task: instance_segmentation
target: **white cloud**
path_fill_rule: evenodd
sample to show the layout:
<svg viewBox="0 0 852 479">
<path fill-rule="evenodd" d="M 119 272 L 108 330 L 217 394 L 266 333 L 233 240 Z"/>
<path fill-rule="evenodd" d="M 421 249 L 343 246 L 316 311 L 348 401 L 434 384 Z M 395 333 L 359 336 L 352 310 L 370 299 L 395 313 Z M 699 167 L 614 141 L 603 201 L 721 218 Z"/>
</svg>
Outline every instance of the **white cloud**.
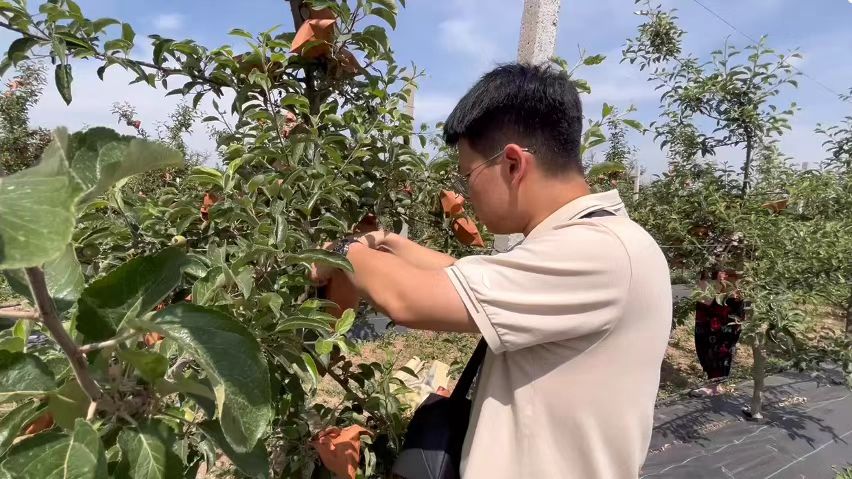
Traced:
<svg viewBox="0 0 852 479">
<path fill-rule="evenodd" d="M 415 96 L 415 115 L 418 122 L 436 123 L 434 122 L 444 121 L 459 100 L 459 96 L 454 96 L 439 94 L 433 94 L 427 93 L 421 94 L 418 92 Z"/>
<path fill-rule="evenodd" d="M 156 29 L 161 30 L 176 30 L 182 28 L 184 24 L 184 16 L 176 13 L 170 13 L 168 14 L 161 14 L 155 17 L 153 23 Z"/>
<path fill-rule="evenodd" d="M 493 62 L 498 55 L 494 40 L 488 38 L 477 26 L 475 21 L 471 18 L 452 18 L 442 22 L 438 25 L 439 43 L 449 52 L 453 54 L 460 54 L 468 57 L 478 63 L 483 63 Z"/>
<path fill-rule="evenodd" d="M 41 100 L 31 113 L 31 120 L 34 126 L 53 128 L 60 126 L 66 126 L 72 131 L 95 126 L 107 126 L 125 134 L 135 134 L 131 127 L 118 123 L 117 119 L 111 112 L 113 103 L 127 101 L 136 107 L 142 126 L 151 134 L 155 134 L 157 122 L 165 121 L 181 100 L 179 96 L 166 97 L 163 88 L 155 89 L 144 83 L 128 85 L 134 76 L 116 65 L 108 69 L 102 82 L 96 75 L 97 64 L 89 62 L 74 62 L 73 71 L 75 80 L 72 85 L 73 102 L 67 106 L 59 95 L 53 83 L 49 82 Z M 187 138 L 187 142 L 191 149 L 210 154 L 210 159 L 215 161 L 215 144 L 208 136 L 203 125 L 199 124 L 194 128 L 194 133 Z M 200 107 L 209 110 L 207 98 Z"/>
</svg>

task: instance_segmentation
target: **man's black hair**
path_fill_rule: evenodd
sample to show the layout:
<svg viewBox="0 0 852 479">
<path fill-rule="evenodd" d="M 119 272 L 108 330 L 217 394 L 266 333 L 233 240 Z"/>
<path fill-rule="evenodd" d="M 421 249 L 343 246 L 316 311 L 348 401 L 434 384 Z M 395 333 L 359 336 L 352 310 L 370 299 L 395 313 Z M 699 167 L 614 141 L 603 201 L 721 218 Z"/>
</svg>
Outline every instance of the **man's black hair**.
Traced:
<svg viewBox="0 0 852 479">
<path fill-rule="evenodd" d="M 547 172 L 556 175 L 572 172 L 583 174 L 580 156 L 580 146 L 582 127 L 582 106 L 575 86 L 565 73 L 549 67 L 512 63 L 500 66 L 484 75 L 462 98 L 447 119 L 444 126 L 444 140 L 451 146 L 456 146 L 464 138 L 478 154 L 488 157 L 497 154 L 507 143 L 514 143 L 533 150 L 543 169 Z"/>
</svg>

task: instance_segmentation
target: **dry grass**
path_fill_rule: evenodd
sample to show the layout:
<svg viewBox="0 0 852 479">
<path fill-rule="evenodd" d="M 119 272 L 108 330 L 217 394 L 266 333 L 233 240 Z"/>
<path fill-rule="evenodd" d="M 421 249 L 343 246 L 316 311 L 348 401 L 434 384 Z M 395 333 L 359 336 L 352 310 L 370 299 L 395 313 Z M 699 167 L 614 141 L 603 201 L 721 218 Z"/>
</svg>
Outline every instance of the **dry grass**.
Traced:
<svg viewBox="0 0 852 479">
<path fill-rule="evenodd" d="M 474 335 L 457 333 L 442 333 L 412 330 L 405 334 L 389 333 L 378 340 L 361 342 L 358 354 L 349 355 L 353 364 L 392 361 L 395 369 L 401 368 L 412 358 L 416 356 L 425 361 L 438 360 L 450 365 L 450 387 L 454 385 L 464 365 L 472 353 L 480 337 Z M 328 406 L 335 406 L 343 396 L 343 390 L 331 377 L 325 376 L 319 384 L 316 397 L 317 401 Z"/>
</svg>

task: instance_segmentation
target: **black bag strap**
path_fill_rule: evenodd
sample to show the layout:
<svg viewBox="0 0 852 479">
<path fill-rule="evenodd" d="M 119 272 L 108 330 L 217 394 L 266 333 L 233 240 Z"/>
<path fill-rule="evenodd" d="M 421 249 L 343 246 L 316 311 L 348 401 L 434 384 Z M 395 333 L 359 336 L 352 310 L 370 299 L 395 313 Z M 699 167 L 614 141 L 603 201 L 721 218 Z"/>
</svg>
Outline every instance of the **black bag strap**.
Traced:
<svg viewBox="0 0 852 479">
<path fill-rule="evenodd" d="M 465 398 L 469 391 L 484 359 L 487 347 L 487 342 L 483 339 L 480 340 L 471 356 L 462 373 L 458 382 L 451 395 L 452 398 Z M 600 209 L 586 214 L 579 218 L 583 219 L 612 216 L 616 215 L 608 210 Z"/>
<path fill-rule="evenodd" d="M 452 398 L 464 399 L 467 395 L 483 361 L 487 347 L 487 342 L 481 338 L 464 369 L 455 388 L 451 394 Z"/>
</svg>

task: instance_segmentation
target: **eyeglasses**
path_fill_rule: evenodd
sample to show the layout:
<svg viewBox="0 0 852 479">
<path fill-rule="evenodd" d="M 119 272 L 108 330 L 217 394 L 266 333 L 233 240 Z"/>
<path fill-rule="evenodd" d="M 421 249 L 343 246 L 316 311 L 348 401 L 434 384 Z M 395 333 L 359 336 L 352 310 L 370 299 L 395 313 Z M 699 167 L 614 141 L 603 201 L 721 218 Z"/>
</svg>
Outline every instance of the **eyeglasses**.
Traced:
<svg viewBox="0 0 852 479">
<path fill-rule="evenodd" d="M 462 174 L 458 172 L 454 172 L 451 177 L 451 182 L 454 189 L 457 193 L 466 198 L 469 197 L 469 188 L 471 177 L 475 172 L 498 159 L 505 153 L 506 147 L 505 147 L 491 157 L 485 160 L 472 169 L 467 174 Z M 533 152 L 532 148 L 524 148 L 520 151 L 527 152 Z"/>
</svg>

